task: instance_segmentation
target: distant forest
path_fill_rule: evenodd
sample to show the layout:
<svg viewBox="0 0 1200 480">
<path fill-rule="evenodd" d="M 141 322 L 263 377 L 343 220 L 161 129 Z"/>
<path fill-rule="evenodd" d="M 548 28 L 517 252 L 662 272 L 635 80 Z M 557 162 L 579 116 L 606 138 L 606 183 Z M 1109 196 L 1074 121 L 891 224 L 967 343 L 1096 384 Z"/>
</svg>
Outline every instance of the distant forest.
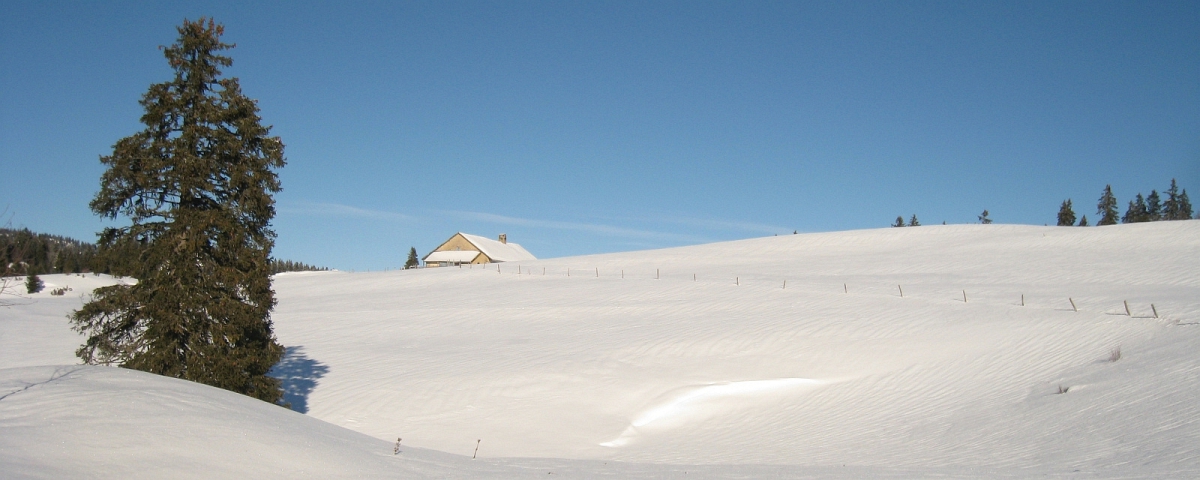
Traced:
<svg viewBox="0 0 1200 480">
<path fill-rule="evenodd" d="M 1138 192 L 1134 199 L 1129 201 L 1126 212 L 1122 217 L 1118 211 L 1119 203 L 1109 184 L 1105 186 L 1098 201 L 1095 226 L 1113 225 L 1119 223 L 1133 223 L 1195 219 L 1200 219 L 1200 211 L 1193 216 L 1193 210 L 1186 189 L 1181 189 L 1173 177 L 1169 186 L 1161 196 L 1157 190 L 1152 190 L 1147 197 Z M 1068 198 L 1061 203 L 1057 216 L 1056 226 L 1090 226 L 1086 215 L 1077 218 L 1072 199 Z M 914 213 L 906 225 L 903 215 L 897 217 L 891 227 L 910 227 L 922 225 Z M 989 211 L 985 209 L 977 218 L 981 224 L 992 224 Z"/>
<path fill-rule="evenodd" d="M 35 233 L 25 229 L 19 230 L 0 228 L 0 270 L 5 275 L 22 275 L 27 274 L 96 272 L 111 273 L 112 269 L 108 262 L 98 259 L 95 245 L 71 238 L 57 235 Z"/>
<path fill-rule="evenodd" d="M 331 269 L 325 267 L 319 267 L 289 260 L 271 259 L 271 273 L 274 274 L 286 272 L 305 271 L 327 271 Z"/>
<path fill-rule="evenodd" d="M 1134 200 L 1130 200 L 1125 215 L 1120 217 L 1118 209 L 1119 203 L 1112 191 L 1111 185 L 1106 185 L 1101 194 L 1096 207 L 1097 226 L 1112 225 L 1119 223 L 1134 223 L 1192 219 L 1193 211 L 1186 189 L 1180 190 L 1175 179 L 1171 179 L 1170 186 L 1165 192 L 1165 201 L 1155 189 L 1145 198 L 1139 191 Z M 1057 217 L 1057 226 L 1069 226 L 1076 225 L 1076 217 L 1071 198 L 1062 202 Z M 1089 226 L 1085 215 L 1078 220 L 1078 226 Z"/>
<path fill-rule="evenodd" d="M 119 275 L 128 270 L 121 266 L 135 256 L 128 248 L 115 250 L 106 255 L 100 255 L 96 245 L 67 237 L 33 232 L 27 229 L 17 229 L 0 228 L 0 276 L 63 273 L 101 273 Z M 271 274 L 293 271 L 325 271 L 330 269 L 289 260 L 271 259 Z"/>
</svg>

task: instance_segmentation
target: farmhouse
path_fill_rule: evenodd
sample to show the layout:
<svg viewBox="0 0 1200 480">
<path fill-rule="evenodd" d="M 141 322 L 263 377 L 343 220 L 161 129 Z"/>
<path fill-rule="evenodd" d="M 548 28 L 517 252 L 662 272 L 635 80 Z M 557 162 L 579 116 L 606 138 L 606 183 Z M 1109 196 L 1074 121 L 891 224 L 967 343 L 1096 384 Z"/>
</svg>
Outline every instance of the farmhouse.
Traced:
<svg viewBox="0 0 1200 480">
<path fill-rule="evenodd" d="M 479 236 L 458 232 L 422 259 L 428 267 L 436 267 L 466 264 L 476 264 L 536 260 L 535 257 L 518 244 L 507 242 L 506 234 L 499 234 L 499 241 Z"/>
</svg>

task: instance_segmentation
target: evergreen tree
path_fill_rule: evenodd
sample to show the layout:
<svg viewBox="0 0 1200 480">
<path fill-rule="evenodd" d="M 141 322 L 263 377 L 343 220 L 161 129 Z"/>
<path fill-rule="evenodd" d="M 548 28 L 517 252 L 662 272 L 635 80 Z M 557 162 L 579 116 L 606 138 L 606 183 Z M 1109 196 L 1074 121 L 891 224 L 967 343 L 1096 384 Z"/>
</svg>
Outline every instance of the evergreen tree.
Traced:
<svg viewBox="0 0 1200 480">
<path fill-rule="evenodd" d="M 1106 185 L 1097 205 L 1097 214 L 1101 217 L 1097 224 L 1098 226 L 1109 225 L 1113 225 L 1117 224 L 1119 218 L 1118 213 L 1117 198 L 1112 194 L 1111 185 Z"/>
<path fill-rule="evenodd" d="M 36 273 L 30 272 L 27 277 L 25 285 L 28 294 L 32 294 L 40 292 L 44 287 L 44 283 Z"/>
<path fill-rule="evenodd" d="M 419 261 L 415 247 L 411 247 L 404 268 L 407 269 L 417 268 L 419 265 Z"/>
<path fill-rule="evenodd" d="M 1184 207 L 1178 187 L 1175 179 L 1171 179 L 1171 187 L 1167 191 L 1167 200 L 1164 202 L 1161 217 L 1162 220 L 1185 220 L 1191 218 L 1191 211 L 1190 202 L 1188 202 L 1185 214 Z"/>
<path fill-rule="evenodd" d="M 992 220 L 989 216 L 989 212 L 985 209 L 978 217 L 981 224 L 991 224 Z"/>
<path fill-rule="evenodd" d="M 1137 223 L 1149 221 L 1147 210 L 1147 206 L 1141 194 L 1140 193 L 1136 195 L 1135 200 L 1130 200 L 1126 213 L 1122 219 L 1122 223 Z"/>
<path fill-rule="evenodd" d="M 914 214 L 913 214 L 910 219 L 908 225 L 908 226 L 913 227 L 919 226 L 921 225 L 918 220 L 916 215 Z"/>
<path fill-rule="evenodd" d="M 1067 199 L 1061 204 L 1057 219 L 1057 226 L 1071 226 L 1075 224 L 1076 216 L 1073 210 L 1071 200 Z"/>
<path fill-rule="evenodd" d="M 1147 206 L 1146 211 L 1148 221 L 1157 221 L 1161 219 L 1162 213 L 1162 207 L 1160 197 L 1156 190 L 1152 190 L 1151 194 L 1146 199 Z"/>
<path fill-rule="evenodd" d="M 1179 220 L 1186 220 L 1192 218 L 1193 210 L 1187 195 L 1186 189 L 1183 189 L 1178 200 Z"/>
<path fill-rule="evenodd" d="M 270 282 L 270 254 L 275 234 L 269 227 L 275 212 L 273 194 L 281 189 L 275 170 L 285 166 L 281 139 L 269 136 L 270 128 L 261 125 L 256 102 L 242 94 L 237 78 L 220 78 L 221 68 L 230 66 L 233 60 L 218 53 L 233 46 L 219 41 L 224 27 L 207 18 L 177 26 L 178 42 L 162 50 L 175 75 L 170 81 L 152 85 L 142 99 L 144 130 L 115 143 L 112 154 L 100 158 L 107 169 L 101 177 L 101 189 L 89 205 L 95 214 L 108 219 L 128 218 L 130 226 L 107 228 L 100 235 L 99 250 L 106 252 L 128 247 L 130 274 L 139 280 L 135 285 L 117 285 L 95 289 L 93 299 L 72 314 L 73 328 L 89 337 L 75 353 L 88 364 L 113 364 L 208 384 L 271 402 L 281 399 L 280 382 L 265 375 L 284 353 L 273 334 L 270 313 L 275 301 Z"/>
<path fill-rule="evenodd" d="M 1086 215 L 1083 215 L 1078 225 L 1079 226 L 1084 227 L 1088 226 L 1088 223 Z"/>
<path fill-rule="evenodd" d="M 891 225 L 893 226 L 891 227 L 904 227 L 906 226 L 904 220 L 902 216 L 898 216 L 895 223 Z"/>
</svg>

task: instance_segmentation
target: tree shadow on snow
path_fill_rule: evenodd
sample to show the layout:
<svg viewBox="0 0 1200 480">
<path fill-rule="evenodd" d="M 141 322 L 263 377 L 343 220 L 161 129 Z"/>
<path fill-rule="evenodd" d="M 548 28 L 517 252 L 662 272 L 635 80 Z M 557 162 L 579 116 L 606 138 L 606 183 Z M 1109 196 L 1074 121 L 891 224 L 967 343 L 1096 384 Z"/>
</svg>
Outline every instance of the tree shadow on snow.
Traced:
<svg viewBox="0 0 1200 480">
<path fill-rule="evenodd" d="M 268 376 L 280 380 L 283 393 L 282 401 L 287 404 L 295 411 L 301 413 L 308 413 L 307 398 L 317 384 L 319 379 L 329 372 L 329 367 L 306 356 L 303 351 L 304 346 L 287 347 L 281 360 L 268 372 Z"/>
</svg>

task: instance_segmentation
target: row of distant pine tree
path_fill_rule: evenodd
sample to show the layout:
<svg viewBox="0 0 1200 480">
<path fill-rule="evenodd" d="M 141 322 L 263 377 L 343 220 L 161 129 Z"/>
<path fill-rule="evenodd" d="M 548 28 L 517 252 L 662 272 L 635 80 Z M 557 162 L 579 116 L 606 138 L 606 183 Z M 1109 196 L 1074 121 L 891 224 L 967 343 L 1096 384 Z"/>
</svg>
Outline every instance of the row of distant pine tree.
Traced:
<svg viewBox="0 0 1200 480">
<path fill-rule="evenodd" d="M 921 224 L 916 215 L 914 213 L 909 220 L 908 224 L 905 223 L 903 216 L 898 216 L 895 222 L 891 226 L 893 227 L 920 226 Z"/>
<path fill-rule="evenodd" d="M 98 255 L 96 245 L 71 238 L 63 236 L 33 232 L 27 229 L 20 230 L 0 228 L 0 276 L 12 276 L 63 273 L 99 273 L 124 275 L 126 270 L 122 265 L 131 260 L 129 253 L 121 254 Z M 293 271 L 328 271 L 328 267 L 320 267 L 290 260 L 270 259 L 271 274 Z"/>
<path fill-rule="evenodd" d="M 1156 190 L 1152 190 L 1150 194 L 1144 197 L 1139 191 L 1134 200 L 1130 200 L 1125 214 L 1120 217 L 1118 207 L 1119 203 L 1110 186 L 1106 185 L 1097 204 L 1098 226 L 1122 223 L 1136 223 L 1158 221 L 1185 220 L 1193 218 L 1193 209 L 1185 189 L 1179 189 L 1175 179 L 1172 179 L 1164 201 Z M 1071 199 L 1067 199 L 1061 204 L 1057 217 L 1057 226 L 1076 226 L 1076 218 Z M 1087 216 L 1083 215 L 1079 220 L 1078 226 L 1088 226 Z"/>
<path fill-rule="evenodd" d="M 1157 221 L 1186 220 L 1193 218 L 1193 210 L 1186 189 L 1179 189 L 1176 179 L 1172 179 L 1164 201 L 1157 190 L 1152 190 L 1150 194 L 1144 197 L 1139 191 L 1134 200 L 1130 200 L 1125 214 L 1121 216 L 1118 209 L 1119 202 L 1112 191 L 1111 185 L 1106 185 L 1097 204 L 1097 214 L 1100 219 L 1096 226 L 1111 225 L 1119 223 L 1136 223 Z M 1077 219 L 1071 199 L 1065 199 L 1061 205 L 1057 217 L 1057 226 L 1075 226 Z M 897 217 L 891 227 L 910 227 L 922 225 L 914 213 L 906 224 L 902 215 Z M 986 224 L 992 223 L 988 210 L 984 210 L 978 217 L 980 223 Z M 1088 218 L 1084 215 L 1078 219 L 1078 226 L 1089 226 Z M 1196 213 L 1195 218 L 1200 219 L 1200 213 Z"/>
<path fill-rule="evenodd" d="M 270 259 L 270 270 L 272 275 L 285 272 L 310 271 L 328 271 L 330 268 L 315 266 L 296 261 L 275 259 Z"/>
<path fill-rule="evenodd" d="M 895 227 L 914 227 L 922 225 L 914 213 L 906 225 L 902 216 L 898 216 L 895 222 L 890 226 Z M 990 217 L 989 211 L 985 209 L 977 218 L 981 224 L 990 224 L 994 222 Z"/>
<path fill-rule="evenodd" d="M 0 275 L 26 275 L 32 273 L 72 273 L 110 270 L 108 264 L 96 256 L 97 250 L 95 245 L 64 236 L 36 233 L 26 229 L 19 230 L 0 228 Z"/>
</svg>

